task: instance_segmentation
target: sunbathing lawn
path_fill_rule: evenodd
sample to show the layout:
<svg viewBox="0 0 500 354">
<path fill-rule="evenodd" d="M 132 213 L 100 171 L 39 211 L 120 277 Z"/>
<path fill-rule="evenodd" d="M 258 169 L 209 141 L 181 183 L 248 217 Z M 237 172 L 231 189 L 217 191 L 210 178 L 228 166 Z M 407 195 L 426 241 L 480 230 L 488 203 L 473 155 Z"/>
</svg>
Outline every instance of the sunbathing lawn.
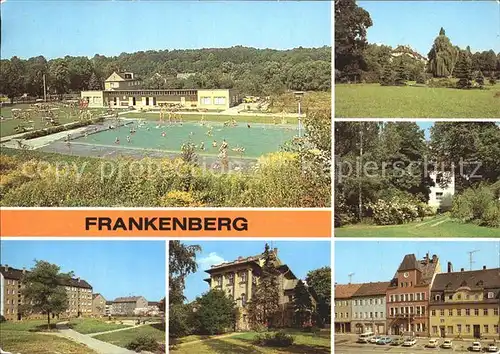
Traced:
<svg viewBox="0 0 500 354">
<path fill-rule="evenodd" d="M 318 334 L 289 331 L 294 336 L 295 340 L 293 345 L 287 348 L 281 348 L 261 347 L 255 346 L 252 342 L 256 334 L 255 332 L 237 333 L 229 337 L 215 338 L 208 339 L 198 342 L 170 348 L 168 353 L 187 354 L 195 353 L 200 354 L 257 354 L 273 354 L 294 353 L 307 354 L 311 353 L 318 354 L 327 354 L 331 353 L 330 332 L 322 332 Z M 183 341 L 183 337 L 179 340 Z"/>
<path fill-rule="evenodd" d="M 98 335 L 93 338 L 113 344 L 121 347 L 125 347 L 134 339 L 139 336 L 144 335 L 151 336 L 155 338 L 158 342 L 165 343 L 166 341 L 166 334 L 165 330 L 160 329 L 161 325 L 147 325 L 133 328 L 126 330 L 106 334 Z"/>
<path fill-rule="evenodd" d="M 30 321 L 0 323 L 0 348 L 5 351 L 23 354 L 54 354 L 58 353 L 65 354 L 97 354 L 96 352 L 82 345 L 61 337 L 48 333 L 41 333 L 31 332 L 29 331 L 46 325 L 46 321 L 38 320 Z"/>
<path fill-rule="evenodd" d="M 500 237 L 500 229 L 494 228 L 483 227 L 472 224 L 467 224 L 458 222 L 447 216 L 437 216 L 437 217 L 416 222 L 400 225 L 383 226 L 360 224 L 350 225 L 334 229 L 334 237 L 428 237 Z"/>
<path fill-rule="evenodd" d="M 80 333 L 85 334 L 97 333 L 130 327 L 131 326 L 126 325 L 111 323 L 106 323 L 104 320 L 87 318 L 89 319 L 72 319 L 69 323 L 70 328 Z"/>
</svg>

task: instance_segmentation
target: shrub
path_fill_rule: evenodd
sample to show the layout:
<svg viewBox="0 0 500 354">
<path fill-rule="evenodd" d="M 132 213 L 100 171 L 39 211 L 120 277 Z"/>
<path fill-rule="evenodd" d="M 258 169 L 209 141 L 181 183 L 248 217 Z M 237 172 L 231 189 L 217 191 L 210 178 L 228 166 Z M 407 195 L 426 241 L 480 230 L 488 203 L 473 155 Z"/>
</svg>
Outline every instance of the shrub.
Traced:
<svg viewBox="0 0 500 354">
<path fill-rule="evenodd" d="M 259 346 L 280 347 L 288 347 L 292 345 L 294 341 L 294 337 L 290 335 L 283 331 L 277 332 L 270 332 L 266 333 L 258 334 L 254 337 L 254 343 Z"/>
<path fill-rule="evenodd" d="M 453 197 L 451 194 L 447 193 L 442 197 L 440 205 L 440 211 L 443 212 L 447 212 L 451 211 L 453 203 Z"/>
<path fill-rule="evenodd" d="M 419 216 L 419 202 L 416 201 L 409 198 L 399 197 L 394 197 L 387 201 L 380 198 L 377 202 L 368 204 L 368 206 L 371 210 L 374 222 L 379 225 L 392 225 L 401 224 L 413 221 Z"/>
<path fill-rule="evenodd" d="M 142 336 L 139 336 L 133 340 L 128 344 L 127 344 L 126 348 L 130 350 L 134 350 L 135 352 L 148 351 L 155 351 L 159 349 L 159 344 L 156 340 L 156 339 L 150 336 L 144 335 L 140 335 Z"/>
<path fill-rule="evenodd" d="M 430 87 L 437 88 L 456 88 L 456 80 L 449 78 L 437 78 L 429 80 L 427 85 Z"/>
<path fill-rule="evenodd" d="M 189 324 L 190 310 L 189 306 L 182 304 L 171 304 L 169 307 L 169 337 L 176 338 L 186 336 L 192 333 L 192 330 Z"/>
<path fill-rule="evenodd" d="M 496 227 L 500 227 L 500 202 L 497 198 L 494 190 L 492 186 L 480 185 L 477 187 L 469 188 L 459 195 L 454 197 L 451 213 L 452 211 L 452 217 L 456 218 L 463 222 L 470 223 L 474 223 L 483 226 Z"/>
</svg>

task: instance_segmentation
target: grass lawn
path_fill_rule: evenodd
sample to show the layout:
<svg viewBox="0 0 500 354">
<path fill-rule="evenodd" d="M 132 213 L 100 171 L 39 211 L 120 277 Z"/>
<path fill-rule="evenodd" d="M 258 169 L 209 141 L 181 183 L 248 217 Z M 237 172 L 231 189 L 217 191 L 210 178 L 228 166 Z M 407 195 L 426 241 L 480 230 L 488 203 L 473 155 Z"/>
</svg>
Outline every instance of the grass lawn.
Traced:
<svg viewBox="0 0 500 354">
<path fill-rule="evenodd" d="M 43 129 L 48 127 L 45 122 L 41 120 L 41 115 L 34 113 L 31 119 L 34 123 L 28 123 L 21 119 L 8 119 L 0 121 L 0 137 L 18 134 L 15 129 L 18 125 L 29 126 L 33 126 L 35 130 Z M 57 116 L 60 124 L 65 124 L 79 120 L 75 109 L 58 106 L 59 110 L 57 110 Z M 7 106 L 0 109 L 1 115 L 5 118 L 12 118 L 12 108 L 25 109 L 30 109 L 30 104 L 16 104 L 12 106 Z M 91 111 L 98 113 L 103 112 L 103 109 L 92 109 Z"/>
<path fill-rule="evenodd" d="M 166 339 L 166 333 L 164 327 L 159 324 L 153 325 L 147 325 L 107 334 L 98 335 L 93 338 L 103 341 L 122 347 L 124 347 L 130 343 L 131 341 L 139 336 L 145 335 L 154 337 L 158 342 L 165 343 Z"/>
<path fill-rule="evenodd" d="M 275 121 L 279 125 L 281 122 L 281 117 L 264 116 L 251 116 L 242 114 L 232 115 L 212 115 L 204 115 L 205 121 L 218 122 L 225 122 L 233 119 L 238 122 L 251 123 L 261 123 L 274 124 Z M 160 112 L 151 113 L 131 112 L 122 115 L 119 117 L 124 118 L 143 119 L 157 121 L 160 119 Z M 201 121 L 203 114 L 181 114 L 183 121 Z M 287 124 L 298 124 L 298 118 L 294 117 L 285 117 Z M 168 115 L 166 112 L 164 120 L 168 121 Z"/>
<path fill-rule="evenodd" d="M 500 94 L 495 98 L 495 94 L 500 93 L 500 83 L 494 86 L 488 85 L 486 90 L 464 90 L 444 88 L 379 86 L 379 84 L 336 84 L 335 89 L 335 117 L 340 118 L 440 118 L 500 118 Z"/>
<path fill-rule="evenodd" d="M 89 319 L 72 319 L 69 323 L 70 328 L 78 332 L 83 334 L 87 334 L 103 332 L 118 329 L 130 327 L 131 326 L 111 323 L 106 323 L 104 320 L 87 318 Z"/>
<path fill-rule="evenodd" d="M 447 216 L 437 216 L 437 217 L 425 220 L 402 225 L 386 226 L 381 226 L 361 224 L 351 225 L 335 229 L 334 233 L 335 237 L 420 237 L 496 237 L 500 236 L 500 229 L 494 228 L 483 227 L 472 224 L 466 224 L 455 221 Z"/>
<path fill-rule="evenodd" d="M 322 332 L 318 334 L 289 331 L 295 338 L 293 346 L 282 348 L 260 347 L 256 346 L 252 343 L 256 333 L 252 332 L 237 333 L 231 336 L 206 339 L 201 342 L 174 347 L 169 349 L 169 353 L 186 354 L 196 353 L 201 354 L 217 353 L 218 354 L 279 354 L 288 353 L 307 354 L 311 353 L 318 354 L 324 354 L 331 353 L 330 342 L 330 332 Z"/>
<path fill-rule="evenodd" d="M 309 109 L 324 109 L 331 110 L 331 91 L 323 92 L 314 92 L 310 91 L 305 93 L 302 99 L 301 107 L 301 111 L 305 112 Z M 294 94 L 291 92 L 285 93 L 278 96 L 272 96 L 272 107 L 270 107 L 271 112 L 275 113 L 279 113 L 283 111 L 290 113 L 298 113 L 298 104 Z"/>
<path fill-rule="evenodd" d="M 48 334 L 29 332 L 41 326 L 46 325 L 46 321 L 32 320 L 34 321 L 11 322 L 7 322 L 0 324 L 0 349 L 10 352 L 25 354 L 45 354 L 49 353 L 54 354 L 58 353 L 71 354 L 97 354 L 96 352 L 82 345 L 52 334 Z"/>
</svg>

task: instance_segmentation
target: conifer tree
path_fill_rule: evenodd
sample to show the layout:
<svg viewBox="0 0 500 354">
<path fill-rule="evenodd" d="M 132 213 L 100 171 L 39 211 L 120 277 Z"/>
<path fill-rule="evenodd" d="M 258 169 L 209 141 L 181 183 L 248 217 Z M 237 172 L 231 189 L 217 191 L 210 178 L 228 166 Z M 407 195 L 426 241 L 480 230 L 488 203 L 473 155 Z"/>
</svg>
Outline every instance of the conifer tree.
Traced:
<svg viewBox="0 0 500 354">
<path fill-rule="evenodd" d="M 405 86 L 406 84 L 406 80 L 407 76 L 406 71 L 403 60 L 401 60 L 399 65 L 396 71 L 395 84 L 395 85 L 400 86 Z"/>
<path fill-rule="evenodd" d="M 301 327 L 308 323 L 311 319 L 311 315 L 313 308 L 311 298 L 308 290 L 304 283 L 300 279 L 294 289 L 294 293 L 293 304 L 295 312 L 296 318 L 296 323 L 300 325 Z"/>
<path fill-rule="evenodd" d="M 447 77 L 452 75 L 457 59 L 459 52 L 456 47 L 453 46 L 450 40 L 446 35 L 445 29 L 441 28 L 439 34 L 436 38 L 432 47 L 428 54 L 429 64 L 428 68 L 429 72 L 433 74 L 434 77 Z"/>
<path fill-rule="evenodd" d="M 479 70 L 476 75 L 475 80 L 479 87 L 483 88 L 484 86 L 484 76 L 481 70 Z"/>
<path fill-rule="evenodd" d="M 263 255 L 264 263 L 261 269 L 261 274 L 255 287 L 255 291 L 251 298 L 249 306 L 249 318 L 252 325 L 260 325 L 269 326 L 272 322 L 274 315 L 278 313 L 279 309 L 280 290 L 279 281 L 279 271 L 276 267 L 276 256 L 274 252 L 270 250 L 269 245 L 266 243 Z"/>
<path fill-rule="evenodd" d="M 392 68 L 390 63 L 387 63 L 384 67 L 382 71 L 382 75 L 380 79 L 380 84 L 383 86 L 390 86 L 394 84 L 394 72 Z"/>
<path fill-rule="evenodd" d="M 457 64 L 455 68 L 455 75 L 459 80 L 456 87 L 463 89 L 467 89 L 471 87 L 472 83 L 472 74 L 471 69 L 472 65 L 471 61 L 464 52 L 461 52 Z"/>
</svg>

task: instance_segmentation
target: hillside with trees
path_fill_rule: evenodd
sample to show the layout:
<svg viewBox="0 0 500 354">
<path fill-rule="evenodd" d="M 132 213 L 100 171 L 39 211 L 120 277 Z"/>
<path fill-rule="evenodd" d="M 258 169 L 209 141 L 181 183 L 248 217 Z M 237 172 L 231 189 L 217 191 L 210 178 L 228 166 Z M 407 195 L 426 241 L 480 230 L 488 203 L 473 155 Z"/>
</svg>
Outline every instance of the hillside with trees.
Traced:
<svg viewBox="0 0 500 354">
<path fill-rule="evenodd" d="M 210 49 L 141 51 L 133 53 L 123 53 L 117 56 L 107 56 L 96 54 L 92 58 L 67 56 L 48 60 L 42 56 L 23 59 L 16 57 L 1 60 L 0 83 L 0 92 L 10 98 L 20 96 L 26 93 L 30 96 L 38 97 L 43 95 L 43 75 L 46 75 L 47 85 L 51 94 L 63 94 L 92 89 L 101 89 L 103 81 L 114 71 L 131 71 L 144 80 L 145 88 L 155 89 L 164 88 L 208 88 L 235 88 L 244 94 L 253 95 L 262 95 L 279 94 L 287 90 L 328 91 L 331 86 L 331 47 L 326 46 L 319 48 L 297 48 L 289 50 L 260 49 L 238 46 L 228 48 L 214 48 Z"/>
</svg>

